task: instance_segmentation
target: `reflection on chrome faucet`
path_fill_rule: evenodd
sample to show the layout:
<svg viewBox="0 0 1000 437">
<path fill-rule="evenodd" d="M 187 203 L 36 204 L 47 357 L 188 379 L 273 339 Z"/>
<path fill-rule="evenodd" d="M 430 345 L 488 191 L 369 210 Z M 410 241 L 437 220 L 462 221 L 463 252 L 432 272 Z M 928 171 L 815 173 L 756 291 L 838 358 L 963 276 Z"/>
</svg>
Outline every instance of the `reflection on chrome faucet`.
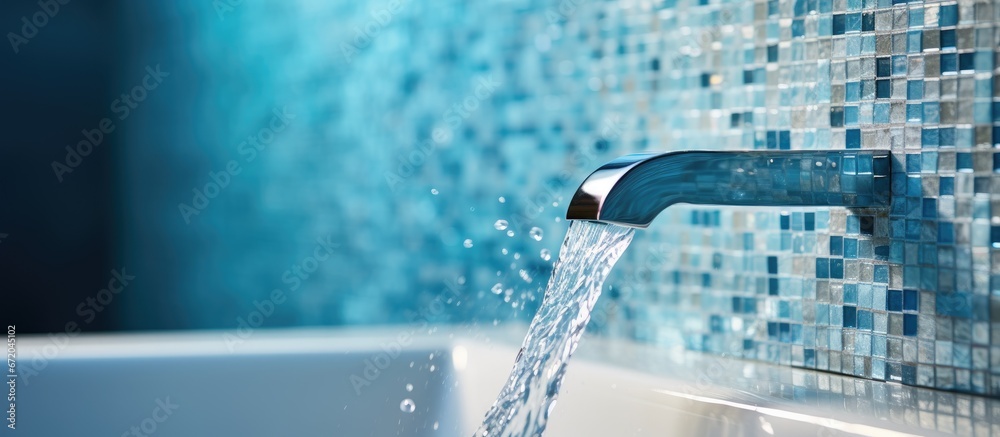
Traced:
<svg viewBox="0 0 1000 437">
<path fill-rule="evenodd" d="M 712 205 L 777 206 L 795 207 L 808 206 L 888 207 L 890 199 L 890 152 L 882 150 L 854 150 L 850 151 L 686 151 L 657 154 L 635 154 L 623 156 L 604 165 L 589 176 L 575 193 L 567 211 L 567 219 L 597 221 L 639 228 L 646 228 L 662 210 L 676 203 Z"/>
</svg>

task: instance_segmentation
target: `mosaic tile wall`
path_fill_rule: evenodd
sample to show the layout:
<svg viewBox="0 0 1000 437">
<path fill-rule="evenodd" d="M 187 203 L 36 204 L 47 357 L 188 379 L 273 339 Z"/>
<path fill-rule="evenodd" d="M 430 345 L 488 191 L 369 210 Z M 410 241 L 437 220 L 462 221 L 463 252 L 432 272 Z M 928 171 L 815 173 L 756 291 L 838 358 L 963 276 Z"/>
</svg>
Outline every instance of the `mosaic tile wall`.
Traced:
<svg viewBox="0 0 1000 437">
<path fill-rule="evenodd" d="M 999 396 L 1000 387 L 1000 153 L 1000 6 L 995 2 L 903 2 L 892 0 L 773 0 L 767 1 L 623 0 L 331 2 L 302 1 L 246 4 L 222 12 L 193 1 L 166 7 L 165 23 L 186 29 L 133 56 L 182 63 L 177 80 L 201 84 L 202 90 L 176 94 L 128 130 L 129 139 L 149 146 L 127 150 L 126 215 L 157 227 L 126 232 L 170 255 L 170 273 L 162 273 L 163 260 L 128 242 L 124 250 L 151 285 L 134 301 L 132 327 L 174 326 L 182 313 L 182 327 L 230 328 L 274 288 L 289 287 L 291 298 L 267 325 L 402 323 L 424 320 L 480 323 L 531 316 L 566 225 L 560 218 L 576 184 L 601 163 L 629 152 L 693 149 L 891 149 L 894 155 L 891 210 L 673 207 L 639 235 L 614 273 L 594 321 L 594 330 L 650 342 L 907 384 Z M 243 175 L 187 223 L 176 207 L 233 158 L 245 166 Z M 268 124 L 274 109 L 287 106 L 297 117 L 262 150 L 258 162 L 243 161 L 239 142 Z M 339 250 L 294 290 L 281 273 L 310 255 L 320 237 L 338 242 Z M 142 185 L 144 170 L 155 164 L 175 176 L 156 188 Z M 165 120 L 161 115 L 173 107 L 193 108 L 192 116 Z M 443 296 L 446 310 L 428 311 Z"/>
<path fill-rule="evenodd" d="M 967 3 L 804 2 L 759 2 L 738 7 L 733 32 L 720 31 L 690 70 L 702 75 L 702 87 L 665 93 L 667 98 L 706 104 L 666 123 L 671 127 L 698 126 L 695 143 L 708 134 L 727 147 L 764 148 L 880 148 L 893 150 L 892 207 L 889 211 L 701 209 L 671 212 L 669 221 L 687 228 L 651 227 L 650 242 L 661 245 L 662 261 L 622 263 L 626 269 L 644 265 L 654 287 L 637 285 L 625 303 L 627 333 L 649 341 L 682 341 L 690 348 L 907 384 L 1000 395 L 999 322 L 996 268 L 992 262 L 1000 236 L 993 187 L 1000 159 L 993 146 L 1000 143 L 997 76 L 994 71 L 1000 34 L 995 25 L 1000 12 L 992 3 Z"/>
</svg>

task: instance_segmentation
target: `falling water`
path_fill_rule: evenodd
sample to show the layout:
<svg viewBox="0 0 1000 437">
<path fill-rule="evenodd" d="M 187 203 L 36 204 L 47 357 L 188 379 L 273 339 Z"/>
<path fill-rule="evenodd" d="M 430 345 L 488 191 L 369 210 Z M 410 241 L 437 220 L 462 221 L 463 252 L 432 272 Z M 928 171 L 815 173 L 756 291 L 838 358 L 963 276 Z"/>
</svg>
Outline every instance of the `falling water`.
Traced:
<svg viewBox="0 0 1000 437">
<path fill-rule="evenodd" d="M 566 367 L 591 316 L 591 312 L 600 295 L 603 283 L 614 265 L 631 242 L 633 235 L 632 229 L 613 225 L 585 222 L 573 222 L 567 233 L 546 289 L 543 302 L 531 324 L 508 380 L 475 436 L 480 437 L 541 435 L 553 410 Z"/>
</svg>

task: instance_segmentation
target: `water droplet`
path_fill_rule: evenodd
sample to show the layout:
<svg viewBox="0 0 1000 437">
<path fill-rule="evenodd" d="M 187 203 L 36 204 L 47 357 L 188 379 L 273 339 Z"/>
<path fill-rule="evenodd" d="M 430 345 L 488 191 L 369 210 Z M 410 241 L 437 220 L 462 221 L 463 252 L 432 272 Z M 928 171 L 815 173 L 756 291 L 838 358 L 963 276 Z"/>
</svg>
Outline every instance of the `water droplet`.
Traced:
<svg viewBox="0 0 1000 437">
<path fill-rule="evenodd" d="M 499 203 L 505 203 L 506 200 L 505 197 L 501 196 L 498 199 Z"/>
<path fill-rule="evenodd" d="M 539 241 L 543 239 L 543 230 L 537 227 L 532 227 L 529 234 L 534 240 Z"/>
<path fill-rule="evenodd" d="M 433 424 L 433 429 L 436 430 L 439 428 L 439 424 L 436 420 Z"/>
<path fill-rule="evenodd" d="M 526 282 L 530 284 L 531 283 L 533 282 L 533 278 L 529 275 L 527 271 L 523 269 L 522 268 L 519 272 L 519 276 Z"/>
<path fill-rule="evenodd" d="M 514 253 L 513 257 L 515 258 L 513 259 L 520 259 L 520 254 L 518 253 Z"/>
<path fill-rule="evenodd" d="M 508 230 L 506 234 L 507 234 L 508 237 L 513 237 L 515 234 L 516 233 L 512 230 Z"/>
<path fill-rule="evenodd" d="M 430 372 L 434 372 L 436 370 L 436 366 L 432 364 L 432 365 L 429 366 L 429 370 Z"/>
<path fill-rule="evenodd" d="M 551 252 L 547 249 L 542 249 L 540 252 L 540 257 L 545 261 L 549 261 L 551 258 Z"/>
<path fill-rule="evenodd" d="M 433 360 L 434 358 L 434 353 L 430 353 L 429 356 L 429 360 Z"/>
<path fill-rule="evenodd" d="M 502 254 L 506 255 L 508 254 L 508 250 L 506 248 L 502 248 L 501 253 L 502 251 Z"/>
<path fill-rule="evenodd" d="M 501 283 L 496 283 L 491 289 L 492 293 L 499 295 L 503 292 L 503 287 Z"/>
<path fill-rule="evenodd" d="M 408 383 L 405 386 L 406 391 L 411 392 L 413 389 L 413 385 Z"/>
<path fill-rule="evenodd" d="M 400 407 L 401 411 L 408 413 L 411 413 L 415 411 L 415 404 L 412 399 L 406 398 L 408 399 L 405 399 L 401 402 Z"/>
<path fill-rule="evenodd" d="M 501 231 L 507 229 L 508 225 L 507 221 L 502 219 L 498 219 L 494 224 L 494 228 Z"/>
<path fill-rule="evenodd" d="M 433 189 L 432 187 L 431 191 L 432 195 L 438 195 L 439 193 L 440 192 L 436 189 Z"/>
<path fill-rule="evenodd" d="M 466 248 L 472 248 L 473 246 L 473 241 L 470 239 L 465 239 L 463 243 L 463 246 Z"/>
<path fill-rule="evenodd" d="M 557 398 L 553 397 L 549 399 L 549 404 L 547 410 L 547 417 L 551 417 L 557 402 Z"/>
</svg>

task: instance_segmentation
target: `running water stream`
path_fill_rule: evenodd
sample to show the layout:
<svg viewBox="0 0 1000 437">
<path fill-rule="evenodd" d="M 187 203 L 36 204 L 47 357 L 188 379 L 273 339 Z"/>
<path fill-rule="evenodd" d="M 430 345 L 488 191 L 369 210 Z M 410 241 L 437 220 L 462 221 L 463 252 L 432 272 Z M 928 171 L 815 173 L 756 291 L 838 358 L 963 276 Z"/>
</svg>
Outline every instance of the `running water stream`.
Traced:
<svg viewBox="0 0 1000 437">
<path fill-rule="evenodd" d="M 591 316 L 591 312 L 601 293 L 603 284 L 614 265 L 631 242 L 633 235 L 633 229 L 607 224 L 576 221 L 571 223 L 545 292 L 543 302 L 530 326 L 507 382 L 476 433 L 475 437 L 518 436 L 537 436 L 542 434 L 552 411 L 569 361 Z"/>
</svg>

